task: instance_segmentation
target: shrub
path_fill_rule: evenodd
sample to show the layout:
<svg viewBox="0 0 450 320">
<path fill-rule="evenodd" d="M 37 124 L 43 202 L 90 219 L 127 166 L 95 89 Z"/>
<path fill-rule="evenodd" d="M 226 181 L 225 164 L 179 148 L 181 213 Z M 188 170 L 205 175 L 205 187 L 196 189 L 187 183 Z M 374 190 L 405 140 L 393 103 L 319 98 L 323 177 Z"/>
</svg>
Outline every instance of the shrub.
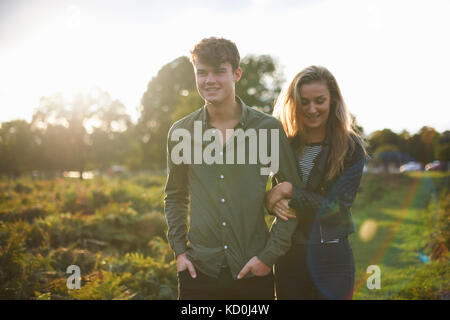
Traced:
<svg viewBox="0 0 450 320">
<path fill-rule="evenodd" d="M 148 244 L 150 251 L 151 256 L 156 260 L 160 262 L 166 263 L 170 263 L 174 261 L 174 254 L 167 241 L 160 237 L 155 237 L 155 238 L 151 240 Z"/>
<path fill-rule="evenodd" d="M 74 290 L 70 290 L 69 293 L 70 297 L 74 299 L 91 300 L 128 300 L 134 297 L 135 293 L 131 292 L 128 288 L 120 283 L 131 276 L 129 274 L 121 275 L 106 271 L 100 271 L 92 274 L 85 278 L 85 282 L 80 289 Z"/>
<path fill-rule="evenodd" d="M 114 247 L 120 253 L 130 252 L 138 250 L 144 251 L 148 249 L 147 245 L 150 240 L 157 236 L 164 237 L 167 229 L 167 225 L 164 217 L 161 213 L 155 212 L 140 215 L 131 207 L 129 203 L 121 204 L 115 203 L 111 203 L 101 209 L 96 211 L 90 226 L 91 234 L 95 235 L 95 239 L 109 243 L 110 247 Z"/>
<path fill-rule="evenodd" d="M 163 214 L 159 212 L 154 211 L 149 213 L 138 216 L 135 221 L 130 227 L 129 231 L 136 236 L 137 240 L 141 243 L 145 245 L 153 238 L 158 237 L 166 238 L 167 227 L 167 223 L 165 218 Z M 141 242 L 137 239 L 142 239 Z"/>
<path fill-rule="evenodd" d="M 448 255 L 440 261 L 434 261 L 430 264 L 426 264 L 416 272 L 414 277 L 405 288 L 396 293 L 391 297 L 394 299 L 423 300 L 450 300 L 450 268 L 447 266 L 450 261 L 450 256 Z"/>
<path fill-rule="evenodd" d="M 72 245 L 80 245 L 84 240 L 92 237 L 89 226 L 90 220 L 84 217 L 80 214 L 73 215 L 69 213 L 64 214 L 52 215 L 44 218 L 40 218 L 35 221 L 36 226 L 41 229 L 44 233 L 48 234 L 50 248 L 66 247 Z"/>
<path fill-rule="evenodd" d="M 96 189 L 89 191 L 87 207 L 89 212 L 95 212 L 95 210 L 99 209 L 106 205 L 111 201 L 111 197 L 103 190 L 94 190 Z"/>
<path fill-rule="evenodd" d="M 51 258 L 47 257 L 43 257 L 40 253 L 34 254 L 26 250 L 25 241 L 26 235 L 29 231 L 30 227 L 28 223 L 19 221 L 8 226 L 6 232 L 1 235 L 6 239 L 5 243 L 0 249 L 0 299 L 27 299 L 33 296 L 35 291 L 42 288 L 54 274 L 50 264 Z"/>
<path fill-rule="evenodd" d="M 78 195 L 76 191 L 73 190 L 63 195 L 63 202 L 62 211 L 65 212 L 69 212 L 74 213 L 78 211 L 82 210 L 82 208 L 79 203 L 78 200 Z"/>
<path fill-rule="evenodd" d="M 146 257 L 141 253 L 128 253 L 119 258 L 108 259 L 106 265 L 106 269 L 114 273 L 119 273 L 132 275 L 129 277 L 125 277 L 122 283 L 131 290 L 136 293 L 135 299 L 176 299 L 177 295 L 176 265 L 173 261 L 169 264 L 159 262 L 150 257 Z"/>
<path fill-rule="evenodd" d="M 33 190 L 33 188 L 19 181 L 15 184 L 14 191 L 17 193 L 23 193 L 28 194 L 32 192 Z"/>
<path fill-rule="evenodd" d="M 425 249 L 430 255 L 431 259 L 439 260 L 446 256 L 449 250 L 450 246 L 450 197 L 447 189 L 445 189 L 441 192 L 440 197 L 437 201 L 431 202 L 429 206 L 428 211 L 433 221 L 434 229 L 433 233 L 431 235 L 431 240 L 427 245 Z"/>
<path fill-rule="evenodd" d="M 54 270 L 64 273 L 66 273 L 67 267 L 71 265 L 75 265 L 79 266 L 82 273 L 89 273 L 96 268 L 99 257 L 99 255 L 91 252 L 87 250 L 75 248 L 58 248 L 49 254 L 52 260 L 51 264 Z"/>
</svg>

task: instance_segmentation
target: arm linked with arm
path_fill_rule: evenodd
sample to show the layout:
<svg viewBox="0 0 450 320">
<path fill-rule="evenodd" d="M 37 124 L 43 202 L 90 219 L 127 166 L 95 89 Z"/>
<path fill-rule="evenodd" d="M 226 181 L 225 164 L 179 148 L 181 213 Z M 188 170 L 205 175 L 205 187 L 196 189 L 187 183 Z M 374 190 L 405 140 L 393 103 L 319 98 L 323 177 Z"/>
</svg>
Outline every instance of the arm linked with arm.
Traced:
<svg viewBox="0 0 450 320">
<path fill-rule="evenodd" d="M 296 213 L 302 215 L 309 219 L 325 220 L 332 219 L 335 215 L 342 207 L 346 208 L 350 208 L 354 201 L 361 181 L 365 158 L 363 151 L 358 149 L 355 159 L 352 163 L 345 168 L 343 174 L 338 178 L 329 191 L 326 196 L 305 189 L 305 188 L 293 186 L 292 200 L 288 204 L 298 212 Z"/>
</svg>

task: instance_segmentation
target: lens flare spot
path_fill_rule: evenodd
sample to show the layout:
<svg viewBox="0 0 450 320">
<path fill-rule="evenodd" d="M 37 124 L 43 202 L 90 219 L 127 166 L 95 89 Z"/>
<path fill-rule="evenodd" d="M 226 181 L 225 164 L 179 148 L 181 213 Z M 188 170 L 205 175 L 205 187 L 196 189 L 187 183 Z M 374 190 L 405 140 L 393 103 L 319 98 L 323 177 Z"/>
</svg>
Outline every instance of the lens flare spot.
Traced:
<svg viewBox="0 0 450 320">
<path fill-rule="evenodd" d="M 368 242 L 372 240 L 375 235 L 377 231 L 377 223 L 375 220 L 371 219 L 366 219 L 362 224 L 359 230 L 359 235 L 360 239 L 364 242 Z"/>
</svg>

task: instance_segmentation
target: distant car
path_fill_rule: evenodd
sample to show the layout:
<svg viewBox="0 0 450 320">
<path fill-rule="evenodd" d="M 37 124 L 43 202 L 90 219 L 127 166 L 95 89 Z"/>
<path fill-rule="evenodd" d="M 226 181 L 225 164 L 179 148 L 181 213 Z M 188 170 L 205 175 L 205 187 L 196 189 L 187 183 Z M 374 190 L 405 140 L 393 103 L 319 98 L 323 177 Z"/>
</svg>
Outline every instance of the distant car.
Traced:
<svg viewBox="0 0 450 320">
<path fill-rule="evenodd" d="M 417 162 L 412 161 L 400 166 L 400 172 L 417 171 L 422 171 L 422 166 L 421 164 Z"/>
<path fill-rule="evenodd" d="M 436 161 L 431 162 L 427 164 L 426 163 L 425 169 L 426 171 L 430 171 L 443 170 L 443 164 L 438 160 L 434 160 Z"/>
<path fill-rule="evenodd" d="M 125 167 L 124 166 L 116 165 L 112 165 L 107 171 L 108 174 L 113 175 L 119 175 L 125 172 Z"/>
</svg>

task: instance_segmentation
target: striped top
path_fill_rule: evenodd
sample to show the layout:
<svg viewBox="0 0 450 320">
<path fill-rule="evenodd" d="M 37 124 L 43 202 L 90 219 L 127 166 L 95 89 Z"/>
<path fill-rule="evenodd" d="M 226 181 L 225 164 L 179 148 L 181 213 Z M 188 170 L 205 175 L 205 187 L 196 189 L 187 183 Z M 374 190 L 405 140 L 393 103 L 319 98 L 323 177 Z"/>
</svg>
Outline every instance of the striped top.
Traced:
<svg viewBox="0 0 450 320">
<path fill-rule="evenodd" d="M 310 143 L 312 144 L 307 144 L 303 149 L 302 154 L 299 158 L 299 164 L 301 175 L 302 180 L 305 185 L 307 184 L 310 172 L 314 165 L 314 161 L 315 159 L 321 151 L 322 147 L 321 143 Z"/>
<path fill-rule="evenodd" d="M 322 143 L 309 143 L 303 148 L 302 155 L 298 158 L 301 175 L 302 181 L 306 185 L 308 181 L 310 172 L 314 166 L 314 161 L 318 155 L 322 150 Z M 335 239 L 330 241 L 325 242 L 326 244 L 335 243 L 339 243 L 339 239 Z"/>
</svg>

